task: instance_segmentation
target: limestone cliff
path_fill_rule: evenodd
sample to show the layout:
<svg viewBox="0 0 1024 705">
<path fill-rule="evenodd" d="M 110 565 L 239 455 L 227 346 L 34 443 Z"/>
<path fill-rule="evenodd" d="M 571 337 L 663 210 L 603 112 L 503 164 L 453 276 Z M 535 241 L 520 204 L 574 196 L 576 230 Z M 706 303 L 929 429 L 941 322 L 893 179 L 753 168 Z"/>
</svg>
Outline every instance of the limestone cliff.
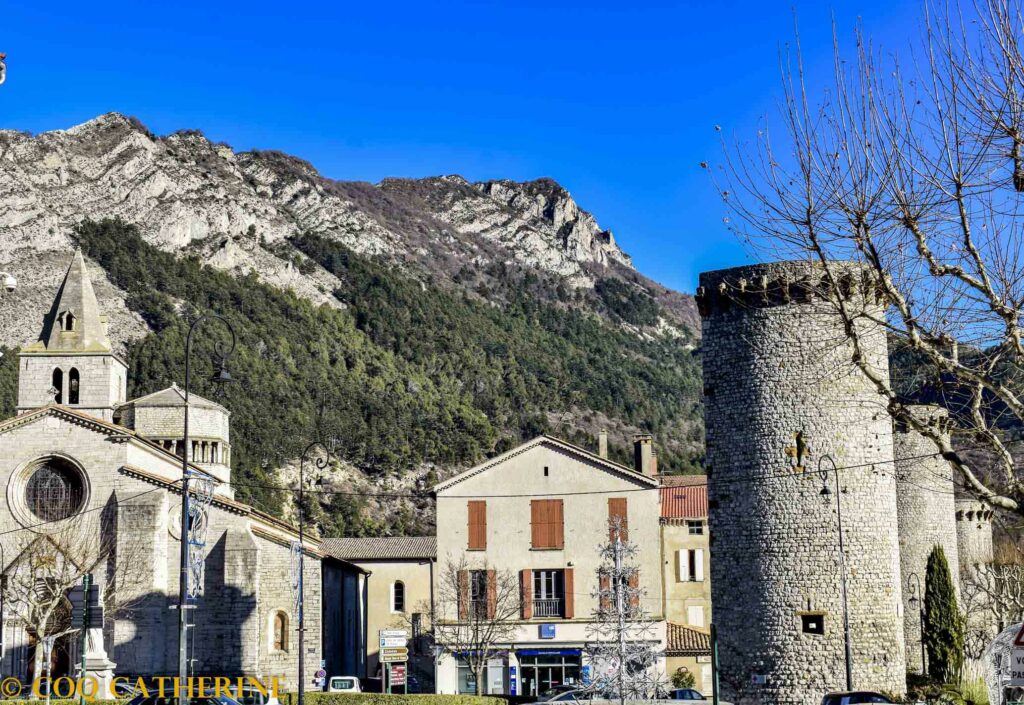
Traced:
<svg viewBox="0 0 1024 705">
<path fill-rule="evenodd" d="M 253 272 L 263 280 L 321 304 L 343 306 L 332 294 L 339 281 L 301 255 L 287 239 L 300 233 L 314 233 L 337 240 L 359 253 L 376 255 L 447 278 L 467 266 L 480 269 L 496 264 L 520 265 L 555 277 L 572 289 L 590 289 L 601 277 L 618 277 L 666 302 L 670 327 L 692 322 L 692 303 L 639 276 L 613 237 L 558 184 L 548 178 L 526 183 L 503 181 L 471 183 L 456 175 L 421 179 L 388 179 L 378 184 L 334 181 L 321 176 L 308 162 L 273 151 L 234 152 L 228 145 L 211 143 L 199 132 L 188 130 L 157 138 L 135 119 L 112 112 L 69 129 L 34 135 L 11 130 L 0 131 L 0 270 L 9 270 L 21 280 L 18 291 L 0 306 L 0 344 L 21 344 L 31 340 L 68 257 L 70 227 L 83 219 L 120 218 L 138 225 L 149 244 L 181 255 L 194 254 L 215 267 L 239 274 Z M 123 293 L 108 283 L 98 267 L 92 267 L 102 307 L 111 314 L 111 330 L 120 343 L 143 332 L 144 324 L 124 307 Z"/>
</svg>

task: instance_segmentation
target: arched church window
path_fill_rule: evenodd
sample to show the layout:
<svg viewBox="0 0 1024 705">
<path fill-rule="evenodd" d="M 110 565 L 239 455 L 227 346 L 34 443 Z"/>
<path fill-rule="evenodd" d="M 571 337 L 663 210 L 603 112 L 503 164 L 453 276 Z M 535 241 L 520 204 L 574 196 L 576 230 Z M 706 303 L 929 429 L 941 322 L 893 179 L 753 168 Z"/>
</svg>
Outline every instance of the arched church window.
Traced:
<svg viewBox="0 0 1024 705">
<path fill-rule="evenodd" d="M 44 521 L 59 521 L 70 517 L 78 513 L 84 504 L 85 490 L 83 479 L 78 470 L 60 458 L 52 457 L 40 463 L 29 477 L 25 487 L 25 501 L 32 514 Z"/>
<path fill-rule="evenodd" d="M 71 368 L 68 375 L 68 403 L 74 405 L 79 403 L 79 386 L 80 382 L 79 373 L 76 368 Z"/>
<path fill-rule="evenodd" d="M 63 383 L 64 375 L 61 368 L 55 368 L 52 374 L 52 382 L 51 391 L 53 394 L 53 400 L 58 404 L 63 404 Z"/>
<path fill-rule="evenodd" d="M 281 652 L 288 652 L 288 617 L 283 611 L 279 611 L 274 614 L 273 621 L 273 650 Z"/>
<path fill-rule="evenodd" d="M 392 595 L 392 612 L 403 613 L 405 612 L 405 586 L 403 581 L 397 581 L 393 584 Z"/>
</svg>

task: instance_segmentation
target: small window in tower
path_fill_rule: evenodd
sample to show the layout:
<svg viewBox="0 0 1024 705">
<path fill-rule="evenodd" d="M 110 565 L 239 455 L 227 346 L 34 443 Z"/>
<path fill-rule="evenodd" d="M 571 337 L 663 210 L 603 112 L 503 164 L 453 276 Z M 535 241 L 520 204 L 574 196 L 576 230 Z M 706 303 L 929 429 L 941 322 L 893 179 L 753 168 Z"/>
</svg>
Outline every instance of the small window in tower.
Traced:
<svg viewBox="0 0 1024 705">
<path fill-rule="evenodd" d="M 66 332 L 75 331 L 76 320 L 75 316 L 69 311 L 65 311 L 58 315 L 58 321 L 61 331 Z"/>
<path fill-rule="evenodd" d="M 821 613 L 806 613 L 801 615 L 801 621 L 802 631 L 804 634 L 819 635 L 824 635 L 824 619 L 825 615 Z"/>
<path fill-rule="evenodd" d="M 79 403 L 79 385 L 80 381 L 79 377 L 79 373 L 76 368 L 72 368 L 69 372 L 68 381 L 68 400 L 69 404 L 75 405 Z"/>
<path fill-rule="evenodd" d="M 272 646 L 273 651 L 282 652 L 286 652 L 289 650 L 288 637 L 288 619 L 286 614 L 282 611 L 278 611 L 274 615 L 273 619 Z"/>
<path fill-rule="evenodd" d="M 63 404 L 63 372 L 60 368 L 56 368 L 52 374 L 52 385 L 50 390 L 53 396 L 53 400 L 58 404 Z"/>
</svg>

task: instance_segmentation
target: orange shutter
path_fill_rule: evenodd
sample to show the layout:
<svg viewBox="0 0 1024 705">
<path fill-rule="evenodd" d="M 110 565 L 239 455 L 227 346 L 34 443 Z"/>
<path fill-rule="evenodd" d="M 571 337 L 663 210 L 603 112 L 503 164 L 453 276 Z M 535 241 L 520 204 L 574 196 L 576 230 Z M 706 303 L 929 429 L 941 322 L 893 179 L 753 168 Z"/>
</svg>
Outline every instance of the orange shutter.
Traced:
<svg viewBox="0 0 1024 705">
<path fill-rule="evenodd" d="M 464 570 L 459 570 L 457 575 L 458 593 L 458 615 L 460 620 L 466 620 L 469 616 L 469 602 L 470 598 L 469 575 L 468 571 Z"/>
<path fill-rule="evenodd" d="M 523 619 L 531 619 L 533 615 L 532 594 L 532 570 L 527 569 L 520 571 L 521 581 L 521 615 Z"/>
<path fill-rule="evenodd" d="M 487 532 L 486 509 L 486 501 L 480 500 L 476 500 L 467 502 L 468 516 L 468 550 L 486 550 Z"/>
<path fill-rule="evenodd" d="M 564 619 L 574 619 L 574 571 L 571 567 L 564 570 L 564 584 L 565 602 Z"/>
<path fill-rule="evenodd" d="M 608 498 L 608 505 L 609 533 L 609 541 L 613 543 L 615 539 L 614 530 L 616 519 L 621 523 L 621 539 L 624 543 L 628 541 L 628 529 L 627 498 Z"/>
<path fill-rule="evenodd" d="M 543 548 L 544 531 L 546 527 L 546 522 L 544 522 L 542 517 L 545 507 L 543 500 L 531 500 L 531 544 L 532 548 Z"/>
<path fill-rule="evenodd" d="M 495 618 L 497 604 L 497 588 L 496 571 L 492 569 L 486 570 L 486 609 L 487 619 L 491 620 Z"/>
<path fill-rule="evenodd" d="M 557 500 L 551 500 L 551 509 L 552 509 L 550 521 L 551 529 L 552 547 L 560 549 L 564 548 L 564 529 L 563 500 L 559 499 Z"/>
<path fill-rule="evenodd" d="M 633 571 L 628 578 L 628 587 L 635 592 L 631 593 L 629 602 L 631 610 L 638 610 L 640 603 L 640 597 L 639 592 L 637 592 L 639 585 L 639 580 L 638 571 Z"/>
<path fill-rule="evenodd" d="M 610 585 L 610 576 L 604 572 L 599 573 L 599 583 L 600 599 L 599 610 L 602 612 L 609 612 L 611 604 Z"/>
<path fill-rule="evenodd" d="M 531 528 L 532 548 L 537 549 L 564 549 L 564 531 L 563 500 L 531 500 Z"/>
</svg>

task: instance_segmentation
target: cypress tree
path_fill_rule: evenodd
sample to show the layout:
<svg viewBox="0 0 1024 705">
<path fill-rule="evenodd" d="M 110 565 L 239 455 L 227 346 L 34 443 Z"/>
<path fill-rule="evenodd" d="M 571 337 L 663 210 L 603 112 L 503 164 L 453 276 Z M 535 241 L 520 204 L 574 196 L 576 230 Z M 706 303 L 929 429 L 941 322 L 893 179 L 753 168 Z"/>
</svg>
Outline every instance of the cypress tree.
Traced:
<svg viewBox="0 0 1024 705">
<path fill-rule="evenodd" d="M 964 636 L 953 583 L 945 553 L 941 546 L 936 545 L 930 554 L 927 562 L 924 604 L 924 636 L 929 664 L 929 672 L 935 680 L 945 683 L 952 682 L 959 676 L 963 660 Z"/>
</svg>

